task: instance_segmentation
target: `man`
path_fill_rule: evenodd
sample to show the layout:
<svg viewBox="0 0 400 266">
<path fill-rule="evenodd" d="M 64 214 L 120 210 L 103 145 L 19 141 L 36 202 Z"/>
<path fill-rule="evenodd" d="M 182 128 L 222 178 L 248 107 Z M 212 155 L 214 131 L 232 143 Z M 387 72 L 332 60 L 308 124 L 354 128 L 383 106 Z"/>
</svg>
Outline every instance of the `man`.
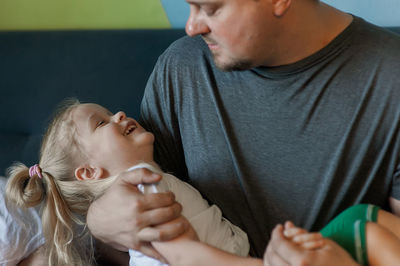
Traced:
<svg viewBox="0 0 400 266">
<path fill-rule="evenodd" d="M 156 135 L 156 159 L 166 171 L 170 171 L 194 185 L 207 199 L 221 207 L 225 216 L 248 233 L 252 248 L 252 255 L 262 257 L 273 227 L 290 219 L 297 225 L 313 231 L 319 230 L 332 218 L 347 207 L 356 203 L 367 202 L 387 208 L 389 200 L 393 211 L 399 214 L 400 184 L 398 178 L 398 158 L 400 151 L 399 121 L 400 113 L 400 79 L 400 38 L 351 15 L 339 11 L 317 0 L 190 0 L 190 15 L 186 27 L 188 36 L 174 43 L 160 58 L 147 86 L 142 104 L 142 123 Z M 136 184 L 158 178 L 142 172 L 126 176 L 102 198 L 89 209 L 88 223 L 94 235 L 107 242 L 124 249 L 130 247 L 157 256 L 146 241 L 172 239 L 186 228 L 183 223 L 163 223 L 179 216 L 180 207 L 170 194 L 140 195 L 128 183 Z M 274 231 L 266 253 L 266 262 L 285 265 L 303 259 L 305 253 L 289 245 L 278 226 Z M 119 227 L 104 233 L 107 222 L 115 224 L 118 220 Z M 318 259 L 319 254 L 311 253 L 311 259 Z M 328 253 L 335 254 L 339 249 L 332 248 Z M 103 212 L 107 219 L 102 219 Z"/>
</svg>

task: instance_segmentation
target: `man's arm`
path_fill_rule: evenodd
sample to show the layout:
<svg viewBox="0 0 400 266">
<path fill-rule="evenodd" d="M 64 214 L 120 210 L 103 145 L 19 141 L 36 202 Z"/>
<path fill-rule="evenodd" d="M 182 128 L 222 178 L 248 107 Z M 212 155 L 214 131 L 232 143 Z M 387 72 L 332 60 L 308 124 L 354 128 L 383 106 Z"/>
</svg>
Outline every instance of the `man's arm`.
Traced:
<svg viewBox="0 0 400 266">
<path fill-rule="evenodd" d="M 137 169 L 137 170 L 121 173 L 111 187 L 99 198 L 92 203 L 88 211 L 87 219 L 88 227 L 93 235 L 105 243 L 121 251 L 126 251 L 129 249 L 134 249 L 158 259 L 162 259 L 159 254 L 147 243 L 150 241 L 163 241 L 172 239 L 178 236 L 184 232 L 188 225 L 182 221 L 162 226 L 161 225 L 180 216 L 181 210 L 181 205 L 175 201 L 174 195 L 171 192 L 150 194 L 144 195 L 140 193 L 136 186 L 142 183 L 154 183 L 159 181 L 161 176 L 152 172 L 147 169 Z"/>
</svg>

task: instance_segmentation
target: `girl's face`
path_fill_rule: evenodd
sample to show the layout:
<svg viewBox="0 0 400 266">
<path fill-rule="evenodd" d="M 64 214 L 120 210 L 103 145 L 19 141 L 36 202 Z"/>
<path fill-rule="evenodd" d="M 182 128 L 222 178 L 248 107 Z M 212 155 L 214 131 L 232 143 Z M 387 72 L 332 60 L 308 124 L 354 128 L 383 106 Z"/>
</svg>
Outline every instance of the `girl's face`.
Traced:
<svg viewBox="0 0 400 266">
<path fill-rule="evenodd" d="M 79 147 L 88 159 L 88 164 L 95 167 L 99 167 L 105 170 L 107 175 L 115 175 L 139 162 L 149 162 L 153 161 L 153 149 L 154 137 L 152 133 L 148 132 L 134 119 L 127 117 L 125 113 L 121 111 L 115 114 L 113 114 L 102 106 L 95 104 L 81 104 L 72 111 L 72 118 L 76 125 L 77 129 L 77 139 Z"/>
</svg>

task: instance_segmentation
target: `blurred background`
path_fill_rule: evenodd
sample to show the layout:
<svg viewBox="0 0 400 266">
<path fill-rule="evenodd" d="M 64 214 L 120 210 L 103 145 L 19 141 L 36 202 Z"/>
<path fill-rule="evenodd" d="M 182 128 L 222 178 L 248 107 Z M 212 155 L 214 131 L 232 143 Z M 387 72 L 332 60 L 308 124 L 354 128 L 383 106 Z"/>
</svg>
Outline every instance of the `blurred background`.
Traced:
<svg viewBox="0 0 400 266">
<path fill-rule="evenodd" d="M 0 30 L 6 31 L 23 30 L 49 30 L 72 29 L 144 29 L 183 28 L 189 13 L 189 5 L 183 0 L 33 0 L 0 0 Z M 321 0 L 327 3 L 347 12 L 357 15 L 375 24 L 383 26 L 400 26 L 400 0 Z"/>
</svg>

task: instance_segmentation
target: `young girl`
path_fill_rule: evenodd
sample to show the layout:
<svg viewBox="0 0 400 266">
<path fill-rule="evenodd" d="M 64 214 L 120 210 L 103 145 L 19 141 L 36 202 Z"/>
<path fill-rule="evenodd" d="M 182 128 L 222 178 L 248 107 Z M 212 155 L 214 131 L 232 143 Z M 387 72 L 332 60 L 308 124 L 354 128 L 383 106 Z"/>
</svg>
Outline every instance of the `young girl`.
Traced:
<svg viewBox="0 0 400 266">
<path fill-rule="evenodd" d="M 196 260 L 199 240 L 210 245 L 204 248 L 213 251 L 220 252 L 215 247 L 237 255 L 238 262 L 242 259 L 246 260 L 246 266 L 252 263 L 261 264 L 261 261 L 243 257 L 248 255 L 249 247 L 247 236 L 242 230 L 223 218 L 220 210 L 216 205 L 210 206 L 194 188 L 171 175 L 162 173 L 153 160 L 153 135 L 145 130 L 133 119 L 128 117 L 122 112 L 112 114 L 104 108 L 95 104 L 81 104 L 77 101 L 73 101 L 61 108 L 49 126 L 42 143 L 39 163 L 29 168 L 22 164 L 16 164 L 10 168 L 10 178 L 7 189 L 7 197 L 21 207 L 31 207 L 45 201 L 42 217 L 43 229 L 46 240 L 46 248 L 49 258 L 48 265 L 89 265 L 93 259 L 93 249 L 88 241 L 82 241 L 87 235 L 87 230 L 79 231 L 77 225 L 84 225 L 87 211 L 90 203 L 104 192 L 114 181 L 116 175 L 128 169 L 147 168 L 163 175 L 162 180 L 152 189 L 173 191 L 177 200 L 183 207 L 182 213 L 190 222 L 192 226 L 185 235 L 175 240 L 163 243 L 152 243 L 171 264 L 186 265 L 185 260 L 194 260 L 198 262 L 206 258 L 200 256 Z M 131 250 L 131 265 L 159 265 L 160 262 Z M 144 186 L 141 191 L 153 188 Z"/>
<path fill-rule="evenodd" d="M 104 108 L 95 104 L 81 104 L 76 101 L 62 107 L 51 123 L 43 139 L 39 164 L 28 168 L 20 163 L 10 169 L 10 178 L 7 190 L 7 197 L 21 207 L 32 207 L 44 201 L 42 220 L 49 265 L 89 265 L 93 259 L 93 249 L 90 245 L 91 241 L 82 241 L 88 233 L 86 229 L 79 231 L 77 225 L 84 225 L 89 204 L 103 193 L 115 180 L 115 176 L 124 171 L 143 167 L 162 174 L 163 178 L 157 186 L 142 186 L 142 192 L 164 190 L 171 190 L 183 207 L 182 213 L 192 225 L 183 236 L 168 242 L 153 242 L 154 247 L 173 265 L 261 265 L 263 261 L 246 257 L 249 247 L 246 234 L 221 216 L 221 212 L 218 207 L 209 205 L 194 188 L 171 175 L 163 173 L 153 160 L 153 135 L 145 130 L 134 120 L 128 117 L 122 112 L 112 114 Z M 308 233 L 304 230 L 287 223 L 284 236 L 306 249 L 317 250 L 325 245 L 320 233 Z M 360 207 L 361 211 L 353 211 L 355 207 L 344 213 L 357 213 L 352 219 L 336 218 L 321 234 L 333 239 L 347 248 L 346 244 L 335 238 L 336 233 L 340 234 L 347 225 L 359 220 L 366 208 Z M 387 233 L 392 226 L 397 225 L 399 220 L 388 213 L 374 209 L 375 218 L 363 221 L 377 221 Z M 131 250 L 131 265 L 158 265 L 162 263 Z M 380 254 L 364 244 L 360 251 L 364 252 L 368 247 L 368 258 L 371 264 L 381 261 Z M 376 237 L 371 243 L 379 243 L 383 232 L 376 234 L 372 228 L 366 235 L 369 244 L 369 236 Z M 383 247 L 394 250 L 400 246 L 393 241 Z M 356 232 L 364 232 L 372 226 L 367 225 Z M 344 239 L 353 239 L 351 235 L 344 234 Z M 389 240 L 398 240 L 399 233 Z M 399 259 L 395 255 L 390 258 Z M 334 221 L 348 221 L 343 223 Z"/>
</svg>

